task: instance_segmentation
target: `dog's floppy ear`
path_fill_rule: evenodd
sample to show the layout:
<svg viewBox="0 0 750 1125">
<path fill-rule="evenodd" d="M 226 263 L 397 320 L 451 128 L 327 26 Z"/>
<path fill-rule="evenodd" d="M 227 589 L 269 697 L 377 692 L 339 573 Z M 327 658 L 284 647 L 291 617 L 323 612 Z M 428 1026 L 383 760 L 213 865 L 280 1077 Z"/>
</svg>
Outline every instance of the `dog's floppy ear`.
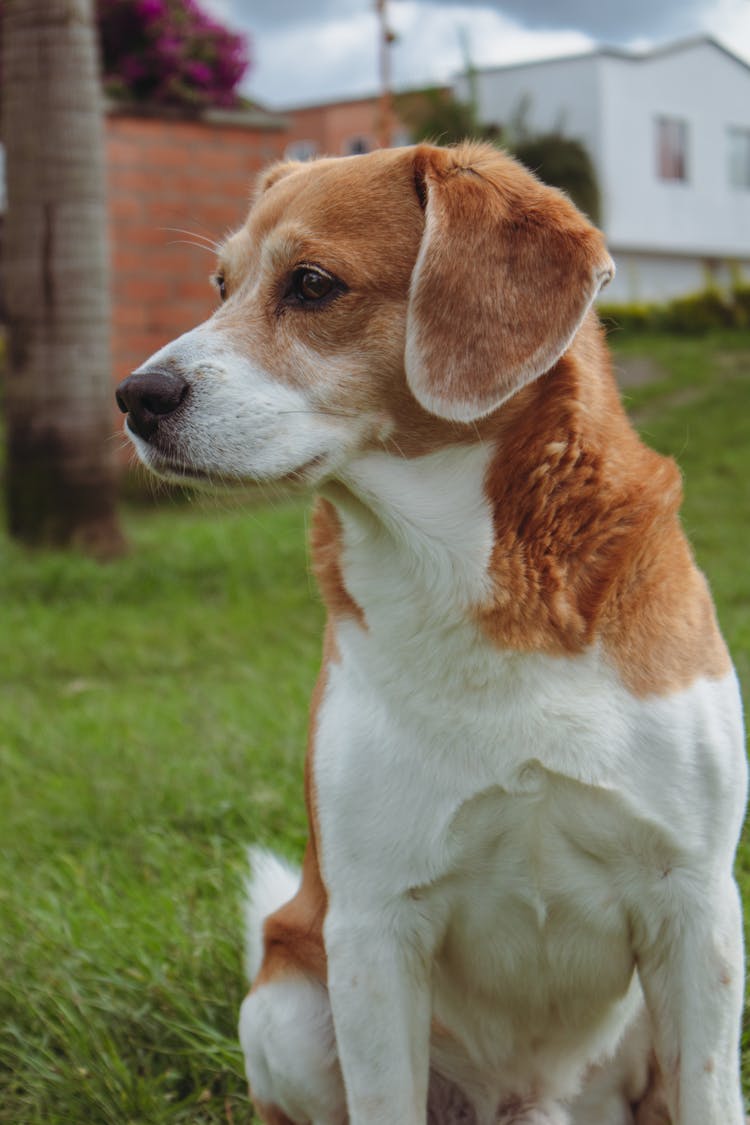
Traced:
<svg viewBox="0 0 750 1125">
<path fill-rule="evenodd" d="M 302 167 L 302 162 L 295 160 L 281 160 L 273 163 L 260 173 L 256 181 L 254 194 L 256 199 L 277 183 Z"/>
<path fill-rule="evenodd" d="M 569 345 L 601 286 L 611 279 L 615 270 L 601 235 L 562 193 L 541 183 L 513 159 L 487 145 L 467 144 L 449 150 L 420 145 L 414 152 L 415 182 L 425 209 L 425 230 L 412 277 L 407 318 L 406 373 L 411 392 L 425 409 L 444 418 L 469 422 L 487 414 L 527 383 L 551 368 Z"/>
</svg>

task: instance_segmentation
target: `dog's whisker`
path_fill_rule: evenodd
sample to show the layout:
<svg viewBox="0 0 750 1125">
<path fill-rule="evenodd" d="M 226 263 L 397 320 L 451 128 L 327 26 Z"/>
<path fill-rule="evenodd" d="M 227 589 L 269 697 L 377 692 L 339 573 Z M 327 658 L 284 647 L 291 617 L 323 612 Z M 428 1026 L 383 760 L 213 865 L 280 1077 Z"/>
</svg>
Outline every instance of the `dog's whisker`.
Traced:
<svg viewBox="0 0 750 1125">
<path fill-rule="evenodd" d="M 387 440 L 387 444 L 391 446 L 395 449 L 397 453 L 404 461 L 408 460 L 403 450 L 398 443 L 395 438 L 391 436 Z"/>
<path fill-rule="evenodd" d="M 352 411 L 350 411 L 322 408 L 316 409 L 281 409 L 277 411 L 278 415 L 291 416 L 291 415 L 314 416 L 336 417 L 345 418 L 353 418 L 357 415 Z"/>
<path fill-rule="evenodd" d="M 212 247 L 186 239 L 174 239 L 176 240 L 171 240 L 166 244 L 172 246 L 180 244 L 187 245 L 203 250 L 215 257 L 215 253 Z"/>
<path fill-rule="evenodd" d="M 220 243 L 208 237 L 197 232 L 182 228 L 161 227 L 160 230 L 171 233 L 175 233 L 187 235 L 190 239 L 198 239 L 203 243 L 209 246 L 218 253 L 221 248 Z"/>
</svg>

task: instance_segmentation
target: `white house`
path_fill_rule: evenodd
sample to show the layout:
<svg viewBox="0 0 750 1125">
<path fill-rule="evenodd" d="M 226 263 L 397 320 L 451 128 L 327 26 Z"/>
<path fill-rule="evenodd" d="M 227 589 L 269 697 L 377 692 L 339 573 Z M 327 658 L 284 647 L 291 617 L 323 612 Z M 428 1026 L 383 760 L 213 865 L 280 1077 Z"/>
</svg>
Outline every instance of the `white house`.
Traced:
<svg viewBox="0 0 750 1125">
<path fill-rule="evenodd" d="M 585 143 L 597 170 L 602 198 L 602 224 L 618 268 L 617 276 L 603 296 L 608 302 L 661 299 L 702 289 L 711 277 L 725 286 L 739 277 L 750 284 L 750 67 L 710 37 L 699 37 L 639 55 L 605 48 L 584 55 L 481 70 L 475 75 L 478 112 L 483 123 L 507 123 L 525 106 L 524 120 L 531 132 L 558 130 Z M 466 78 L 459 80 L 457 92 L 463 99 L 470 95 Z"/>
</svg>

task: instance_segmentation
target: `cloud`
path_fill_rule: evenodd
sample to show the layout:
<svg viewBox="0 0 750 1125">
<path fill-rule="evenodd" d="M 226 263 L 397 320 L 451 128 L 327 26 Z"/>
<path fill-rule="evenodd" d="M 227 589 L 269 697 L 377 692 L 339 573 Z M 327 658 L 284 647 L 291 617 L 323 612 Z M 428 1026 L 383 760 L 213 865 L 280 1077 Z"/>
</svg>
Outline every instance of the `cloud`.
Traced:
<svg viewBox="0 0 750 1125">
<path fill-rule="evenodd" d="M 254 65 L 248 85 L 248 93 L 275 107 L 369 95 L 378 89 L 378 27 L 371 0 L 353 0 L 344 16 L 334 14 L 341 5 L 335 0 L 328 0 L 329 19 L 308 18 L 258 27 L 254 39 Z M 421 85 L 449 83 L 465 66 L 464 41 L 468 43 L 472 62 L 479 66 L 589 49 L 594 41 L 580 32 L 535 32 L 523 28 L 496 10 L 460 4 L 437 4 L 416 0 L 400 0 L 391 4 L 390 23 L 398 36 L 392 51 L 393 83 L 398 88 L 413 88 Z M 234 0 L 235 26 L 237 9 L 244 0 Z M 296 0 L 286 0 L 287 9 L 294 9 Z"/>
<path fill-rule="evenodd" d="M 319 100 L 331 100 L 368 95 L 378 86 L 376 31 L 359 20 L 347 19 L 332 19 L 323 24 L 293 24 L 282 29 L 268 29 L 256 38 L 254 69 L 250 76 L 249 90 L 273 105 L 281 107 Z"/>
<path fill-rule="evenodd" d="M 468 60 L 476 66 L 482 66 L 585 51 L 594 47 L 594 39 L 579 31 L 538 32 L 521 26 L 511 18 L 489 6 L 478 7 L 460 3 L 425 3 L 421 0 L 403 0 L 393 6 L 392 24 L 398 36 L 393 52 L 394 76 L 397 85 L 418 85 L 426 81 L 445 82 L 464 69 Z"/>
<path fill-rule="evenodd" d="M 370 14 L 375 22 L 374 7 L 372 0 L 315 0 L 315 4 L 307 0 L 272 0 L 260 3 L 255 0 L 209 0 L 210 3 L 218 3 L 231 9 L 231 16 L 234 21 L 262 30 L 274 28 L 289 28 L 293 25 L 299 26 L 322 25 L 332 22 L 342 22 L 352 18 L 356 19 L 363 14 Z"/>
<path fill-rule="evenodd" d="M 706 16 L 715 5 L 715 0 L 630 0 L 613 3 L 606 0 L 503 0 L 497 3 L 486 2 L 482 7 L 493 8 L 527 29 L 551 31 L 575 30 L 607 43 L 627 42 L 637 37 L 664 36 L 680 36 L 699 30 L 704 24 Z M 444 0 L 455 8 L 458 4 L 468 9 L 476 9 L 477 5 L 469 0 Z M 435 6 L 442 4 L 443 0 L 431 0 Z M 398 8 L 398 0 L 394 0 L 393 9 Z"/>
<path fill-rule="evenodd" d="M 493 11 L 528 29 L 552 31 L 577 31 L 603 41 L 620 42 L 643 36 L 681 35 L 699 29 L 710 11 L 716 7 L 716 0 L 630 0 L 614 3 L 609 0 L 486 0 L 431 0 L 422 4 L 424 26 L 432 15 L 428 10 L 446 6 L 465 9 L 470 14 Z M 324 24 L 329 21 L 356 20 L 367 13 L 373 16 L 373 0 L 317 0 L 313 5 L 307 0 L 276 0 L 267 4 L 258 4 L 256 0 L 209 0 L 214 4 L 230 10 L 235 20 L 260 29 Z M 388 0 L 391 20 L 398 20 L 399 8 L 408 5 L 412 0 Z"/>
<path fill-rule="evenodd" d="M 449 83 L 465 64 L 461 33 L 469 40 L 471 60 L 480 67 L 584 51 L 600 43 L 643 47 L 701 32 L 710 32 L 742 56 L 750 59 L 750 0 L 471 0 L 388 0 L 389 22 L 399 36 L 392 53 L 393 83 L 400 88 Z M 378 88 L 378 27 L 373 0 L 279 0 L 263 4 L 254 0 L 200 0 L 233 29 L 247 32 L 252 37 L 254 65 L 245 87 L 247 94 L 275 108 L 368 95 Z"/>
</svg>

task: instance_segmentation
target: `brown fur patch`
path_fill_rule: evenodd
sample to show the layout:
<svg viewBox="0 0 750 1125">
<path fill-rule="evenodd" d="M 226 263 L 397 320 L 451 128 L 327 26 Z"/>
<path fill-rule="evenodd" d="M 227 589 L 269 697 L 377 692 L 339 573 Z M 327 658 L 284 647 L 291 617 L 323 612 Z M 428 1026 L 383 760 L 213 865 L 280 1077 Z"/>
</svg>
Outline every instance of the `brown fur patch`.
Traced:
<svg viewBox="0 0 750 1125">
<path fill-rule="evenodd" d="M 652 1060 L 647 1091 L 637 1105 L 632 1107 L 634 1111 L 635 1125 L 672 1125 L 672 1120 L 667 1105 L 662 1079 L 656 1061 Z"/>
<path fill-rule="evenodd" d="M 266 919 L 264 926 L 264 960 L 253 987 L 259 987 L 278 977 L 302 973 L 322 980 L 326 979 L 326 961 L 322 938 L 322 927 L 326 911 L 327 897 L 319 872 L 315 842 L 311 834 L 304 858 L 301 884 L 295 897 Z"/>
<path fill-rule="evenodd" d="M 491 568 L 495 582 L 494 602 L 479 614 L 483 629 L 502 648 L 558 654 L 579 653 L 597 640 L 634 694 L 667 693 L 688 686 L 698 675 L 721 676 L 730 666 L 703 577 L 696 567 L 678 519 L 682 485 L 675 464 L 644 446 L 633 431 L 620 404 L 603 341 L 591 320 L 554 370 L 515 397 L 502 411 L 502 430 L 487 486 L 494 513 L 495 539 Z"/>
<path fill-rule="evenodd" d="M 310 539 L 313 572 L 328 610 L 334 618 L 354 618 L 363 628 L 367 627 L 363 610 L 351 596 L 346 588 L 341 567 L 342 531 L 340 519 L 334 506 L 326 500 L 318 499 L 314 507 Z"/>
<path fill-rule="evenodd" d="M 311 700 L 308 742 L 305 770 L 305 796 L 310 833 L 303 862 L 301 883 L 296 895 L 266 920 L 264 926 L 264 959 L 252 989 L 257 988 L 275 979 L 300 973 L 323 981 L 327 980 L 327 964 L 322 932 L 327 906 L 327 892 L 321 876 L 318 859 L 319 834 L 317 800 L 312 769 L 317 735 L 317 717 L 326 686 L 329 664 L 337 659 L 334 629 L 329 623 L 324 640 L 322 665 Z"/>
<path fill-rule="evenodd" d="M 266 1104 L 261 1102 L 256 1099 L 253 1099 L 254 1108 L 258 1117 L 267 1125 L 294 1125 L 294 1123 L 280 1110 L 275 1106 Z"/>
</svg>

